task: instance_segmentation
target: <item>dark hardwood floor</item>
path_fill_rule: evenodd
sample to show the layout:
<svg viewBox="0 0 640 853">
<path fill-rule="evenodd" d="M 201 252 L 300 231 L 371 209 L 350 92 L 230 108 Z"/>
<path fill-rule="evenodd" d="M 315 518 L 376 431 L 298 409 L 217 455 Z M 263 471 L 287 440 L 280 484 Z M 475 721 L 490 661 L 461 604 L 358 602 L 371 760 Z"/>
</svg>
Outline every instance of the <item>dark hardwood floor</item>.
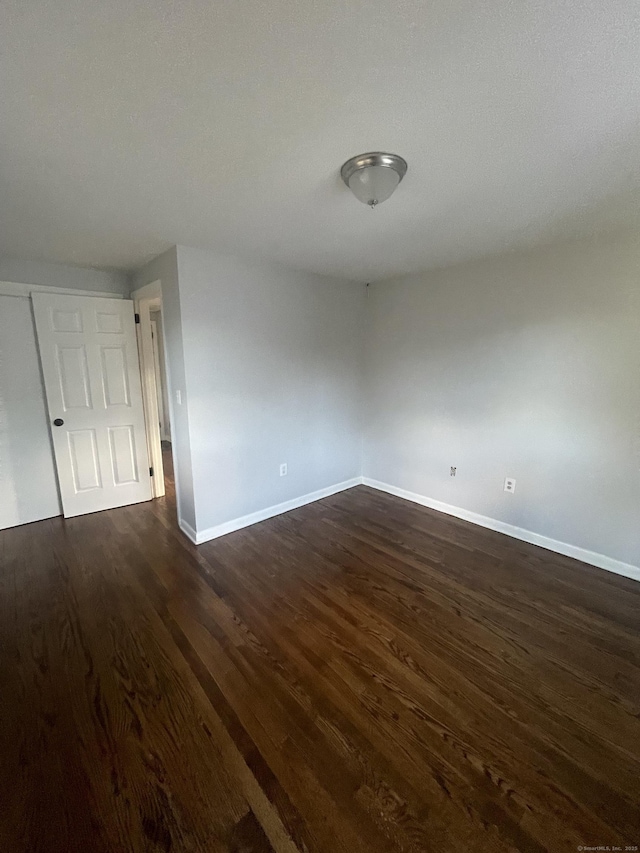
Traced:
<svg viewBox="0 0 640 853">
<path fill-rule="evenodd" d="M 0 533 L 0 625 L 2 680 L 0 687 L 0 850 L 8 853 L 132 851 L 284 851 L 304 853 L 391 853 L 395 851 L 574 851 L 586 847 L 640 845 L 640 584 L 359 486 L 351 490 L 196 548 L 176 529 L 172 491 L 162 500 L 65 521 L 57 518 Z"/>
</svg>

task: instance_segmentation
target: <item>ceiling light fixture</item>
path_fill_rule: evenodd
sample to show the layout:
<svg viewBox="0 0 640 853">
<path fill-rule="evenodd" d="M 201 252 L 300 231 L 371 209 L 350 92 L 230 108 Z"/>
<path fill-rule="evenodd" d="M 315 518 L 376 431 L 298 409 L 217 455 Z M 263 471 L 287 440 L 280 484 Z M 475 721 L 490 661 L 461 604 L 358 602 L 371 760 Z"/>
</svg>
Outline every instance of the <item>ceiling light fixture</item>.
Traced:
<svg viewBox="0 0 640 853">
<path fill-rule="evenodd" d="M 370 152 L 352 158 L 345 162 L 341 169 L 341 176 L 345 183 L 359 200 L 373 208 L 390 197 L 407 171 L 407 162 L 398 155 L 380 152 Z"/>
</svg>

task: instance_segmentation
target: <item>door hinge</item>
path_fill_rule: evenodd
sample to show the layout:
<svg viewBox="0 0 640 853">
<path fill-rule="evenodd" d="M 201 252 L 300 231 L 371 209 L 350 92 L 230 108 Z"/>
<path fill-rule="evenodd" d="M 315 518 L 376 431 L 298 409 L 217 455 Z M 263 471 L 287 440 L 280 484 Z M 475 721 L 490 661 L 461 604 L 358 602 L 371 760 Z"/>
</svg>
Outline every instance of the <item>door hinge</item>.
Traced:
<svg viewBox="0 0 640 853">
<path fill-rule="evenodd" d="M 139 313 L 136 313 L 134 314 L 135 324 L 140 324 L 140 317 Z"/>
<path fill-rule="evenodd" d="M 154 473 L 154 471 L 153 467 L 150 467 L 149 469 L 149 473 L 150 477 L 153 477 Z"/>
</svg>

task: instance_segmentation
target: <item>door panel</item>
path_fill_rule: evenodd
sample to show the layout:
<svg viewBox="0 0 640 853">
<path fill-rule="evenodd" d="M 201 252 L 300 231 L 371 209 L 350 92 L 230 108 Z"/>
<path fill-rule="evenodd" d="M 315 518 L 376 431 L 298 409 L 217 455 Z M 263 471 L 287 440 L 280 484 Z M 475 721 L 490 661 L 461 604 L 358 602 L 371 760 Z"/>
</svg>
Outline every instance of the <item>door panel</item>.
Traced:
<svg viewBox="0 0 640 853">
<path fill-rule="evenodd" d="M 50 314 L 52 330 L 58 332 L 82 332 L 83 330 L 81 314 L 79 310 L 73 310 L 69 311 L 52 309 Z"/>
<path fill-rule="evenodd" d="M 91 429 L 73 430 L 68 431 L 69 452 L 75 492 L 78 494 L 85 491 L 101 488 L 100 467 L 95 430 Z"/>
<path fill-rule="evenodd" d="M 32 298 L 64 515 L 68 517 L 151 499 L 151 488 L 133 311 L 133 303 L 128 300 L 33 293 Z M 53 425 L 56 419 L 64 421 L 60 426 Z"/>
<path fill-rule="evenodd" d="M 112 334 L 123 334 L 122 319 L 120 315 L 112 313 L 98 311 L 100 312 L 96 312 L 96 328 L 98 332 Z"/>
<path fill-rule="evenodd" d="M 132 425 L 109 427 L 109 435 L 114 482 L 119 485 L 136 482 L 138 478 L 136 459 L 134 430 Z"/>
<path fill-rule="evenodd" d="M 82 345 L 73 347 L 56 347 L 57 361 L 62 398 L 62 406 L 64 411 L 80 408 L 92 408 L 86 349 Z"/>
<path fill-rule="evenodd" d="M 102 378 L 105 406 L 108 408 L 114 406 L 131 406 L 129 391 L 128 374 L 125 349 L 121 347 L 101 347 L 102 365 Z"/>
</svg>

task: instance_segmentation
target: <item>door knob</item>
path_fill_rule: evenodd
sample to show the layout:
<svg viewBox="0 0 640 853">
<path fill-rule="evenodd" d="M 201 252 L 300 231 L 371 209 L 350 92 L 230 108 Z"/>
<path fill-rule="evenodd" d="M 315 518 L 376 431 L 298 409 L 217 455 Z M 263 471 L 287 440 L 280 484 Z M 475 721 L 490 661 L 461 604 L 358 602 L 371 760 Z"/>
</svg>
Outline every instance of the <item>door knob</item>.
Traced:
<svg viewBox="0 0 640 853">
<path fill-rule="evenodd" d="M 60 418 L 56 418 L 55 420 L 54 418 L 53 424 L 58 427 L 62 426 L 64 424 L 64 420 Z"/>
</svg>

